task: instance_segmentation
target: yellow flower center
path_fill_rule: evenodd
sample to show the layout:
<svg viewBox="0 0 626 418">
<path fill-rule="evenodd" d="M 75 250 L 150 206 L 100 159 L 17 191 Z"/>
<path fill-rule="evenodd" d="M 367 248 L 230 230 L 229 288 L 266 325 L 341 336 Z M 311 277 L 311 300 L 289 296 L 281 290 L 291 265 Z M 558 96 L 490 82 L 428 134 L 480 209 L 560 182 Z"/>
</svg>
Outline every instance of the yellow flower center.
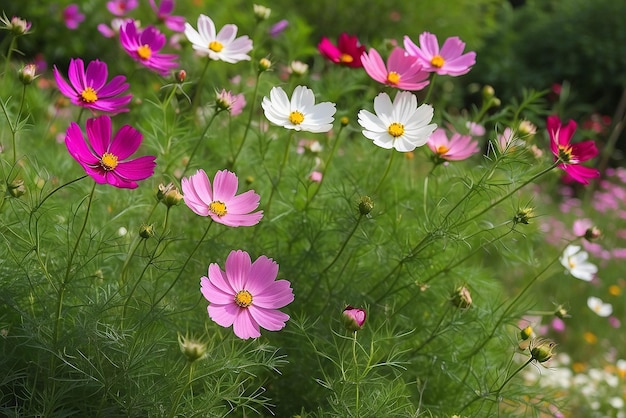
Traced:
<svg viewBox="0 0 626 418">
<path fill-rule="evenodd" d="M 215 52 L 220 52 L 223 48 L 223 44 L 217 41 L 211 41 L 208 46 L 209 49 Z"/>
<path fill-rule="evenodd" d="M 576 159 L 572 157 L 572 150 L 571 146 L 563 146 L 559 145 L 558 154 L 558 158 L 564 163 L 577 163 Z"/>
<path fill-rule="evenodd" d="M 389 84 L 396 85 L 400 82 L 401 77 L 400 76 L 397 72 L 391 71 L 393 72 L 389 72 L 387 76 L 387 81 Z"/>
<path fill-rule="evenodd" d="M 568 264 L 571 270 L 572 269 L 576 267 L 576 263 L 570 258 L 568 260 Z"/>
<path fill-rule="evenodd" d="M 111 171 L 115 169 L 117 167 L 118 163 L 118 157 L 115 155 L 111 153 L 105 152 L 102 156 L 100 163 L 103 169 L 107 171 Z"/>
<path fill-rule="evenodd" d="M 431 64 L 433 67 L 440 68 L 445 64 L 445 61 L 443 57 L 439 55 L 435 55 L 431 60 Z"/>
<path fill-rule="evenodd" d="M 243 308 L 246 308 L 252 304 L 252 300 L 253 298 L 250 292 L 246 290 L 242 290 L 236 293 L 234 300 L 237 305 Z"/>
<path fill-rule="evenodd" d="M 86 87 L 81 94 L 82 101 L 88 103 L 93 103 L 97 101 L 98 97 L 96 91 L 91 87 Z"/>
<path fill-rule="evenodd" d="M 436 152 L 437 154 L 442 155 L 446 154 L 449 150 L 449 148 L 444 145 L 441 145 L 437 147 Z"/>
<path fill-rule="evenodd" d="M 220 201 L 214 201 L 209 204 L 209 210 L 219 217 L 221 217 L 227 214 L 227 211 L 225 203 Z"/>
<path fill-rule="evenodd" d="M 396 138 L 404 134 L 404 128 L 403 124 L 395 122 L 388 126 L 388 133 L 395 138 Z"/>
<path fill-rule="evenodd" d="M 152 54 L 151 48 L 146 44 L 144 44 L 137 49 L 137 53 L 139 57 L 143 60 L 149 60 Z"/>
<path fill-rule="evenodd" d="M 292 124 L 297 125 L 301 124 L 304 120 L 304 116 L 301 112 L 297 111 L 292 111 L 289 116 L 289 120 Z"/>
<path fill-rule="evenodd" d="M 341 63 L 352 63 L 354 59 L 351 55 L 344 53 L 342 53 L 339 59 Z"/>
</svg>

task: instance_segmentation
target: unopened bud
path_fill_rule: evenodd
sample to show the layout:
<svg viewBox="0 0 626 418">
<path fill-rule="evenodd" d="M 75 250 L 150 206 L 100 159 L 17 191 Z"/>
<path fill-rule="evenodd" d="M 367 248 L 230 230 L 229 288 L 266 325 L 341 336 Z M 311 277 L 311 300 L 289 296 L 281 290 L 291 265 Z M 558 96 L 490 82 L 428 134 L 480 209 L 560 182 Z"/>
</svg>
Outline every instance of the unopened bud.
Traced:
<svg viewBox="0 0 626 418">
<path fill-rule="evenodd" d="M 525 209 L 520 209 L 514 217 L 513 219 L 513 223 L 516 224 L 521 223 L 526 225 L 530 223 L 530 219 L 534 218 L 533 213 L 533 208 L 523 208 Z"/>
<path fill-rule="evenodd" d="M 271 67 L 272 63 L 271 62 L 268 58 L 262 58 L 259 60 L 258 67 L 259 72 L 261 72 L 268 71 Z"/>
<path fill-rule="evenodd" d="M 595 226 L 588 228 L 585 232 L 584 238 L 589 241 L 592 241 L 598 239 L 601 235 L 601 231 Z"/>
<path fill-rule="evenodd" d="M 492 98 L 495 94 L 495 91 L 493 87 L 489 85 L 485 85 L 482 90 L 482 95 L 485 100 Z"/>
<path fill-rule="evenodd" d="M 175 78 L 178 83 L 182 83 L 186 80 L 187 74 L 185 70 L 179 70 L 179 71 L 175 73 Z"/>
<path fill-rule="evenodd" d="M 181 351 L 189 362 L 193 362 L 204 357 L 207 350 L 207 346 L 204 342 L 179 334 L 178 338 L 179 346 Z"/>
<path fill-rule="evenodd" d="M 139 234 L 141 238 L 146 239 L 151 238 L 154 234 L 154 229 L 152 224 L 150 225 L 143 225 L 140 227 Z"/>
<path fill-rule="evenodd" d="M 355 332 L 361 330 L 365 322 L 366 318 L 366 311 L 363 309 L 355 308 L 349 305 L 344 308 L 342 315 L 343 321 L 345 327 L 348 331 Z"/>
<path fill-rule="evenodd" d="M 270 17 L 271 13 L 271 9 L 262 5 L 254 4 L 253 7 L 254 14 L 258 22 L 266 20 Z"/>
<path fill-rule="evenodd" d="M 368 196 L 362 196 L 358 205 L 359 211 L 361 215 L 368 215 L 372 210 L 374 206 L 372 199 Z"/>
<path fill-rule="evenodd" d="M 18 76 L 19 80 L 25 85 L 28 85 L 32 83 L 32 82 L 36 77 L 36 65 L 34 64 L 27 64 L 19 71 Z"/>
<path fill-rule="evenodd" d="M 308 64 L 305 63 L 297 60 L 290 62 L 289 68 L 289 72 L 294 75 L 298 76 L 302 76 L 306 74 L 307 73 L 309 68 Z"/>
<path fill-rule="evenodd" d="M 343 117 L 341 117 L 340 120 L 341 125 L 345 127 L 346 126 L 349 124 L 349 118 L 345 116 Z"/>
<path fill-rule="evenodd" d="M 31 23 L 23 19 L 14 16 L 10 21 L 7 26 L 8 29 L 12 31 L 13 34 L 19 36 L 28 33 L 31 27 Z"/>
<path fill-rule="evenodd" d="M 156 194 L 156 199 L 163 203 L 168 207 L 176 205 L 183 199 L 183 196 L 171 182 L 167 186 L 162 183 L 158 186 L 158 190 Z"/>
<path fill-rule="evenodd" d="M 465 309 L 469 308 L 472 304 L 472 300 L 470 291 L 464 286 L 459 286 L 453 293 L 450 300 L 453 305 L 461 309 Z"/>
<path fill-rule="evenodd" d="M 15 180 L 8 184 L 8 190 L 11 196 L 18 198 L 22 196 L 26 193 L 26 190 L 24 185 L 24 181 L 20 179 L 21 180 Z"/>
<path fill-rule="evenodd" d="M 561 319 L 569 318 L 570 316 L 568 313 L 568 312 L 562 305 L 558 305 L 554 313 L 555 316 Z"/>
<path fill-rule="evenodd" d="M 529 339 L 534 336 L 534 332 L 532 326 L 528 326 L 520 330 L 520 339 L 524 341 L 528 340 Z"/>
<path fill-rule="evenodd" d="M 530 350 L 531 358 L 541 363 L 545 362 L 551 359 L 554 355 L 553 350 L 556 345 L 555 343 L 549 340 L 539 338 L 532 341 L 530 345 Z"/>
</svg>

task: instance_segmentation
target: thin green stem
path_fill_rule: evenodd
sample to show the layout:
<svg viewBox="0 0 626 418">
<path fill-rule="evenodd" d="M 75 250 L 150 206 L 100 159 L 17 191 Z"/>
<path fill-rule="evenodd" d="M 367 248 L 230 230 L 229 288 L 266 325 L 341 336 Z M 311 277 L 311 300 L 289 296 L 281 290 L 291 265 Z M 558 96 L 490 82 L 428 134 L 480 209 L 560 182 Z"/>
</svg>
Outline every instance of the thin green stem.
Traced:
<svg viewBox="0 0 626 418">
<path fill-rule="evenodd" d="M 6 80 L 8 74 L 9 74 L 12 55 L 12 54 L 15 49 L 17 38 L 16 36 L 12 36 L 11 39 L 7 53 L 5 68 L 3 79 Z"/>
<path fill-rule="evenodd" d="M 360 416 L 359 409 L 360 411 L 360 401 L 359 397 L 360 393 L 360 376 L 359 372 L 358 361 L 356 352 L 357 342 L 357 331 L 354 331 L 353 334 L 352 349 L 352 353 L 354 365 L 355 379 L 355 416 L 358 417 Z"/>
<path fill-rule="evenodd" d="M 264 216 L 269 218 L 270 209 L 273 197 L 278 188 L 280 182 L 282 177 L 283 171 L 286 165 L 288 160 L 291 143 L 293 139 L 295 133 L 292 129 L 286 142 L 283 156 L 282 161 L 279 167 L 278 177 L 274 183 L 273 181 L 272 187 L 269 198 L 264 210 Z"/>
<path fill-rule="evenodd" d="M 176 398 L 176 399 L 172 405 L 171 411 L 168 417 L 174 418 L 180 402 L 184 393 L 193 381 L 194 364 L 192 361 L 187 363 L 189 371 L 187 382 L 181 388 Z"/>
<path fill-rule="evenodd" d="M 196 142 L 194 147 L 184 168 L 180 177 L 181 179 L 185 175 L 188 169 L 193 158 L 196 154 L 200 144 L 202 143 L 211 125 L 215 119 L 218 114 L 221 113 L 221 110 L 216 108 L 216 111 L 213 113 L 201 135 Z"/>
<path fill-rule="evenodd" d="M 432 92 L 436 79 L 437 73 L 432 72 L 432 77 L 430 81 L 426 95 L 423 102 L 427 104 Z"/>
<path fill-rule="evenodd" d="M 63 184 L 59 186 L 54 189 L 43 198 L 31 211 L 31 216 L 42 206 L 44 202 L 54 194 L 60 190 L 65 187 L 81 180 L 89 176 L 85 175 L 80 177 Z"/>
<path fill-rule="evenodd" d="M 337 133 L 337 134 L 330 153 L 324 163 L 324 171 L 321 179 L 319 183 L 314 191 L 312 196 L 308 199 L 305 205 L 304 212 L 316 196 L 321 188 L 327 175 L 329 170 L 330 164 L 334 156 L 339 143 L 339 139 L 344 127 L 343 123 Z"/>
<path fill-rule="evenodd" d="M 244 146 L 255 112 L 255 105 L 258 93 L 259 83 L 262 72 L 258 72 L 255 84 L 252 100 L 250 104 L 249 114 L 248 119 L 243 135 L 241 142 L 236 152 L 233 157 L 232 163 L 232 167 L 234 168 L 237 160 Z"/>
<path fill-rule="evenodd" d="M 396 152 L 392 148 L 390 157 L 385 171 L 378 184 L 374 190 L 373 194 L 375 195 L 378 191 L 384 182 L 388 175 L 393 164 L 393 162 Z"/>
<path fill-rule="evenodd" d="M 198 107 L 201 96 L 201 92 L 203 87 L 203 83 L 205 74 L 211 61 L 208 57 L 206 63 L 201 73 L 200 77 L 196 86 L 196 90 L 192 102 L 192 107 L 191 111 L 194 115 Z"/>
<path fill-rule="evenodd" d="M 133 257 L 140 243 L 144 239 L 137 235 L 136 235 L 131 244 L 120 273 L 120 287 L 126 280 L 127 270 L 131 260 Z M 146 225 L 149 221 L 156 208 L 159 204 L 158 200 L 153 206 L 146 219 Z"/>
</svg>

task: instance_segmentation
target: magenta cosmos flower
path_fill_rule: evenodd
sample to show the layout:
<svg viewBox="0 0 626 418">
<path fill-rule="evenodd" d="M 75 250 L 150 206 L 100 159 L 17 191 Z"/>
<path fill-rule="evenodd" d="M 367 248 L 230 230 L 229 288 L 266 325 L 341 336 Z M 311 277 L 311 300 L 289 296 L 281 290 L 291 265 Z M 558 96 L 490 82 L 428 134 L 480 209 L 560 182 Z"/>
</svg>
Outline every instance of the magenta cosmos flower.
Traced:
<svg viewBox="0 0 626 418">
<path fill-rule="evenodd" d="M 108 71 L 106 63 L 96 60 L 90 62 L 85 72 L 84 62 L 78 58 L 70 60 L 68 72 L 70 84 L 68 84 L 55 66 L 53 70 L 56 81 L 61 93 L 70 99 L 73 104 L 96 111 L 100 111 L 115 114 L 128 111 L 127 106 L 132 99 L 131 95 L 120 96 L 130 87 L 126 82 L 126 77 L 121 75 L 116 76 L 107 84 Z"/>
<path fill-rule="evenodd" d="M 278 273 L 278 264 L 265 256 L 260 256 L 253 264 L 248 253 L 244 251 L 239 250 L 230 252 L 227 258 L 224 271 L 215 263 L 209 264 L 208 275 L 201 278 L 201 292 L 210 304 L 207 309 L 209 317 L 220 326 L 227 327 L 232 326 L 236 336 L 243 339 L 256 338 L 260 336 L 260 327 L 273 331 L 277 331 L 283 329 L 290 316 L 278 310 L 293 301 L 295 296 L 288 280 L 275 280 Z"/>
<path fill-rule="evenodd" d="M 85 20 L 85 15 L 81 13 L 77 4 L 70 4 L 64 9 L 62 13 L 63 19 L 67 28 L 73 30 L 77 29 L 80 24 Z"/>
<path fill-rule="evenodd" d="M 386 65 L 378 52 L 372 48 L 369 53 L 364 52 L 361 58 L 362 64 L 365 70 L 370 77 L 379 82 L 386 85 L 403 90 L 415 91 L 423 89 L 429 83 L 428 79 L 429 73 L 422 70 L 422 66 L 416 58 L 407 54 L 402 48 L 397 47 L 391 52 Z"/>
<path fill-rule="evenodd" d="M 166 37 L 157 29 L 153 26 L 149 26 L 142 30 L 137 29 L 135 21 L 131 21 L 120 27 L 120 40 L 123 47 L 127 53 L 136 61 L 153 71 L 159 73 L 164 76 L 171 70 L 177 67 L 177 56 L 173 54 L 163 54 L 159 52 L 166 43 Z"/>
<path fill-rule="evenodd" d="M 175 4 L 174 0 L 162 0 L 157 8 L 154 0 L 150 0 L 151 7 L 156 14 L 158 20 L 163 22 L 168 29 L 178 32 L 183 32 L 185 29 L 185 18 L 181 16 L 173 16 L 172 14 Z"/>
<path fill-rule="evenodd" d="M 138 6 L 138 0 L 112 0 L 107 2 L 107 8 L 109 12 L 116 16 L 123 16 L 134 9 Z"/>
<path fill-rule="evenodd" d="M 571 120 L 565 125 L 563 125 L 557 115 L 552 115 L 547 118 L 547 128 L 549 135 L 551 148 L 555 161 L 559 162 L 558 166 L 566 172 L 571 178 L 580 183 L 584 184 L 588 184 L 590 178 L 594 178 L 599 176 L 599 170 L 581 165 L 579 164 L 597 156 L 598 151 L 594 142 L 590 140 L 572 144 L 570 142 L 574 134 L 577 125 L 575 121 Z"/>
<path fill-rule="evenodd" d="M 478 141 L 473 141 L 471 135 L 462 135 L 457 132 L 452 133 L 452 136 L 448 139 L 445 129 L 438 128 L 429 136 L 427 143 L 428 147 L 434 152 L 436 157 L 441 160 L 454 161 L 463 160 L 478 152 L 479 152 Z"/>
<path fill-rule="evenodd" d="M 116 187 L 133 189 L 138 186 L 136 181 L 144 180 L 152 175 L 156 164 L 154 156 L 145 156 L 132 160 L 123 161 L 134 153 L 140 146 L 142 139 L 141 133 L 129 125 L 124 126 L 112 137 L 110 116 L 104 115 L 99 117 L 88 119 L 86 123 L 87 144 L 85 141 L 82 130 L 76 123 L 72 122 L 66 133 L 65 143 L 69 152 L 72 156 L 98 184 L 109 184 Z"/>
<path fill-rule="evenodd" d="M 342 313 L 344 325 L 348 331 L 355 332 L 362 329 L 364 325 L 366 318 L 366 311 L 363 309 L 353 307 L 349 305 L 344 308 Z"/>
<path fill-rule="evenodd" d="M 238 180 L 235 174 L 227 170 L 217 171 L 212 186 L 205 171 L 200 169 L 193 175 L 188 178 L 183 178 L 181 182 L 185 203 L 192 211 L 201 216 L 210 216 L 213 221 L 232 227 L 256 225 L 264 215 L 262 211 L 250 213 L 259 207 L 260 196 L 252 190 L 236 195 L 238 187 Z"/>
<path fill-rule="evenodd" d="M 425 71 L 434 72 L 440 75 L 444 75 L 457 76 L 466 74 L 475 63 L 476 53 L 472 51 L 465 54 L 462 54 L 466 44 L 457 37 L 453 37 L 447 38 L 440 51 L 437 37 L 429 32 L 424 32 L 419 36 L 420 48 L 407 36 L 404 37 L 404 47 L 409 54 L 418 58 Z"/>
<path fill-rule="evenodd" d="M 361 57 L 365 51 L 365 46 L 361 45 L 357 37 L 343 33 L 338 37 L 338 42 L 336 47 L 328 38 L 324 37 L 318 45 L 318 49 L 321 54 L 332 62 L 354 68 L 362 67 Z"/>
</svg>

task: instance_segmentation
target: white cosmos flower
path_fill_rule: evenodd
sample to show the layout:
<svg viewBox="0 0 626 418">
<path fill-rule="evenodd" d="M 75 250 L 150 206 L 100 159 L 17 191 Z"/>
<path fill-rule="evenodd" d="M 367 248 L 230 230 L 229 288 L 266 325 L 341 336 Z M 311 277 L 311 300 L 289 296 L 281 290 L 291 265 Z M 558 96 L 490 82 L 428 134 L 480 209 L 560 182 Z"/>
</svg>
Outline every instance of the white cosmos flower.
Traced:
<svg viewBox="0 0 626 418">
<path fill-rule="evenodd" d="M 367 138 L 373 140 L 374 144 L 386 149 L 394 148 L 401 152 L 409 152 L 426 143 L 432 132 L 436 129 L 437 125 L 431 123 L 433 115 L 433 107 L 427 104 L 417 107 L 417 99 L 415 95 L 406 91 L 397 93 L 392 104 L 389 94 L 381 93 L 374 99 L 374 114 L 366 110 L 360 110 L 358 114 L 358 122 L 365 129 L 361 132 Z"/>
<path fill-rule="evenodd" d="M 570 245 L 565 248 L 565 249 L 562 255 L 559 259 L 561 263 L 569 272 L 574 277 L 584 281 L 591 281 L 598 270 L 597 266 L 587 261 L 588 257 L 588 253 L 586 251 L 582 251 L 580 246 Z"/>
<path fill-rule="evenodd" d="M 315 97 L 313 91 L 304 86 L 297 86 L 294 91 L 290 100 L 284 90 L 280 87 L 273 87 L 270 92 L 270 98 L 264 97 L 262 101 L 262 105 L 266 118 L 274 124 L 298 131 L 307 131 L 317 133 L 330 131 L 334 120 L 333 116 L 336 111 L 335 104 L 330 102 L 323 102 L 315 105 Z"/>
<path fill-rule="evenodd" d="M 226 24 L 217 34 L 214 23 L 208 16 L 201 14 L 198 18 L 198 32 L 190 24 L 186 22 L 184 32 L 187 38 L 192 44 L 193 49 L 213 60 L 219 60 L 230 63 L 235 63 L 244 60 L 250 60 L 250 56 L 246 54 L 253 48 L 252 42 L 247 35 L 236 38 L 238 27 L 233 24 Z"/>
<path fill-rule="evenodd" d="M 603 317 L 607 317 L 611 315 L 613 311 L 613 306 L 609 303 L 605 303 L 600 299 L 594 296 L 590 296 L 587 301 L 587 306 L 599 316 Z"/>
</svg>

